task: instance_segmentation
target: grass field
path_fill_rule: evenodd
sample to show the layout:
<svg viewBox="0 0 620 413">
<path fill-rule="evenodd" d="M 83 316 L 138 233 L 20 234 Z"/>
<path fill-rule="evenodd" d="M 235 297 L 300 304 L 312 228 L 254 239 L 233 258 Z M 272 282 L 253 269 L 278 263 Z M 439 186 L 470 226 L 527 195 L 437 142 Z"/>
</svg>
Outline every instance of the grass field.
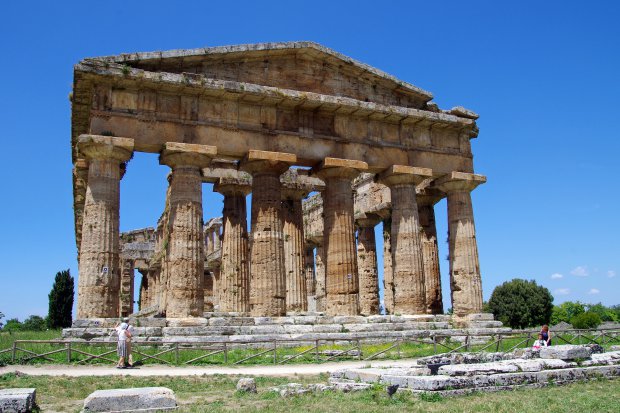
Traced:
<svg viewBox="0 0 620 413">
<path fill-rule="evenodd" d="M 221 376 L 176 378 L 168 377 L 82 377 L 78 378 L 19 376 L 8 374 L 0 376 L 0 388 L 19 387 L 36 387 L 37 399 L 42 411 L 67 412 L 80 412 L 84 398 L 97 389 L 155 386 L 166 386 L 175 392 L 181 412 L 227 411 L 308 412 L 427 412 L 481 412 L 485 413 L 520 412 L 579 412 L 620 412 L 620 380 L 600 380 L 563 386 L 556 386 L 540 389 L 527 389 L 496 393 L 489 393 L 447 398 L 418 397 L 407 393 L 399 393 L 390 399 L 381 385 L 367 391 L 345 394 L 337 392 L 327 392 L 319 394 L 308 394 L 284 399 L 276 393 L 267 390 L 271 387 L 290 382 L 307 383 L 327 382 L 327 375 L 284 378 L 257 378 L 258 394 L 239 394 L 234 390 L 238 377 Z"/>
<path fill-rule="evenodd" d="M 310 363 L 357 359 L 358 355 L 345 355 L 332 358 L 320 354 L 327 350 L 357 350 L 354 341 L 350 346 L 325 343 L 319 347 L 318 352 L 310 346 L 286 347 L 278 346 L 275 352 L 266 348 L 250 348 L 228 349 L 226 353 L 217 352 L 218 348 L 184 348 L 180 346 L 178 350 L 172 346 L 165 347 L 134 344 L 134 361 L 142 360 L 143 364 L 202 365 L 212 365 L 233 364 L 239 362 L 245 365 L 257 365 L 274 364 L 274 359 L 279 363 L 288 358 L 297 356 L 289 361 L 293 363 Z M 416 358 L 449 351 L 449 349 L 459 347 L 461 343 L 448 341 L 444 343 L 448 348 L 438 344 L 436 351 L 433 344 L 406 342 L 390 349 L 391 344 L 361 344 L 362 358 L 385 351 L 385 352 L 374 359 Z M 27 351 L 17 350 L 15 364 L 44 364 L 68 362 L 64 344 L 19 343 L 19 348 Z M 115 362 L 115 342 L 97 346 L 72 343 L 71 363 L 79 362 L 89 364 L 109 364 Z M 38 332 L 15 332 L 11 334 L 0 332 L 0 351 L 12 347 L 14 340 L 46 340 L 59 339 L 61 334 L 59 330 Z M 527 347 L 532 344 L 517 338 L 503 339 L 499 346 L 493 345 L 487 348 L 486 351 L 507 351 L 514 346 Z M 5 352 L 0 355 L 0 364 L 12 364 L 12 352 Z M 29 351 L 40 354 L 55 350 L 61 350 L 44 358 L 33 358 Z M 94 359 L 80 352 L 99 355 L 109 352 L 104 359 Z M 468 351 L 477 351 L 483 348 L 483 345 L 472 345 Z M 616 340 L 605 345 L 620 344 L 620 338 L 616 336 Z M 158 359 L 145 357 L 144 355 L 155 355 L 164 351 L 165 353 L 157 355 Z M 581 337 L 581 343 L 585 344 L 589 341 Z M 244 361 L 243 360 L 254 355 L 259 355 Z M 467 351 L 464 347 L 459 351 Z M 199 358 L 208 354 L 208 357 Z"/>
</svg>

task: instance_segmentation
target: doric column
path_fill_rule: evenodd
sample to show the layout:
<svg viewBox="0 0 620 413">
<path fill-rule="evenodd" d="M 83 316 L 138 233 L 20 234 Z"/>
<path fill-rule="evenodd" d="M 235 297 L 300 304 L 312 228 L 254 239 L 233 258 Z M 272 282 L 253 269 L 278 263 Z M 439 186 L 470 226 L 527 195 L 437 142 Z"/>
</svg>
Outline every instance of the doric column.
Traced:
<svg viewBox="0 0 620 413">
<path fill-rule="evenodd" d="M 447 194 L 448 212 L 450 277 L 453 312 L 455 316 L 460 317 L 470 314 L 482 312 L 482 288 L 471 196 L 470 192 L 480 184 L 486 182 L 486 176 L 459 172 L 453 172 L 435 181 L 434 185 Z"/>
<path fill-rule="evenodd" d="M 304 264 L 304 274 L 306 285 L 306 291 L 308 303 L 308 311 L 316 311 L 315 288 L 314 249 L 309 245 L 305 245 Z"/>
<path fill-rule="evenodd" d="M 150 306 L 150 296 L 149 298 L 150 291 L 149 289 L 150 285 L 148 276 L 150 272 L 147 270 L 139 270 L 141 275 L 140 292 L 139 290 L 138 309 L 139 311 Z"/>
<path fill-rule="evenodd" d="M 391 218 L 388 218 L 383 221 L 383 236 L 384 242 L 383 265 L 384 271 L 383 275 L 384 281 L 384 305 L 386 314 L 394 314 L 394 288 L 391 241 Z"/>
<path fill-rule="evenodd" d="M 419 219 L 415 188 L 416 184 L 433 175 L 431 169 L 399 165 L 394 165 L 380 175 L 379 180 L 389 187 L 391 192 L 392 211 L 391 240 L 394 292 L 394 305 L 393 312 L 403 314 L 426 314 L 423 258 L 422 254 Z"/>
<path fill-rule="evenodd" d="M 325 262 L 326 264 L 325 250 L 323 245 L 319 244 L 316 249 L 315 264 L 315 290 L 316 312 L 324 312 L 326 307 L 326 269 Z"/>
<path fill-rule="evenodd" d="M 88 135 L 81 135 L 78 142 L 79 153 L 88 160 L 88 179 L 84 206 L 79 265 L 77 319 L 119 317 L 119 296 L 121 272 L 119 258 L 120 241 L 119 228 L 119 218 L 121 163 L 128 161 L 133 153 L 133 139 Z"/>
<path fill-rule="evenodd" d="M 281 190 L 280 175 L 296 162 L 296 156 L 292 154 L 251 150 L 242 163 L 242 169 L 252 174 L 253 183 L 252 188 L 251 224 L 252 230 L 251 252 L 250 311 L 253 316 L 280 316 L 286 314 L 286 278 L 284 256 L 284 238 L 281 205 Z"/>
<path fill-rule="evenodd" d="M 352 180 L 369 167 L 366 162 L 333 158 L 325 158 L 319 167 L 315 168 L 316 174 L 325 181 L 326 188 L 323 194 L 324 222 L 324 242 L 326 254 L 326 306 L 325 310 L 328 315 L 359 315 L 359 286 L 354 219 L 354 202 L 352 186 Z"/>
<path fill-rule="evenodd" d="M 213 226 L 213 243 L 214 245 L 213 250 L 216 251 L 220 249 L 221 249 L 221 232 L 220 234 L 221 228 L 221 224 L 216 222 Z"/>
<path fill-rule="evenodd" d="M 378 274 L 376 244 L 374 227 L 380 218 L 367 217 L 357 219 L 358 228 L 357 249 L 359 277 L 359 290 L 360 314 L 365 315 L 370 315 L 379 314 L 379 295 Z"/>
<path fill-rule="evenodd" d="M 423 258 L 426 301 L 427 313 L 432 314 L 439 314 L 443 313 L 443 307 L 440 272 L 440 264 L 435 219 L 434 206 L 442 197 L 428 194 L 418 196 L 418 209 L 421 228 L 421 238 Z"/>
<path fill-rule="evenodd" d="M 214 311 L 214 284 L 213 275 L 209 271 L 205 271 L 203 280 L 204 300 L 204 312 L 210 312 Z"/>
<path fill-rule="evenodd" d="M 204 229 L 205 251 L 205 255 L 207 256 L 211 254 L 214 250 L 213 233 L 213 232 L 212 228 L 206 228 Z"/>
<path fill-rule="evenodd" d="M 216 148 L 211 146 L 168 142 L 164 146 L 159 162 L 173 168 L 170 186 L 170 206 L 168 254 L 167 261 L 168 270 L 167 301 L 165 310 L 167 318 L 190 317 L 188 316 L 203 317 L 204 296 L 202 282 L 204 270 L 204 254 L 201 168 L 207 166 L 216 152 Z"/>
<path fill-rule="evenodd" d="M 131 259 L 122 259 L 122 268 L 119 300 L 120 304 L 120 310 L 119 314 L 123 317 L 126 317 L 133 313 L 134 287 L 134 261 Z"/>
<path fill-rule="evenodd" d="M 285 255 L 286 283 L 286 303 L 287 311 L 296 312 L 300 312 L 307 311 L 307 292 L 305 275 L 304 270 L 304 241 L 302 200 L 308 193 L 304 190 L 289 189 L 285 187 L 282 192 L 283 202 L 284 241 Z"/>
<path fill-rule="evenodd" d="M 223 221 L 223 237 L 221 257 L 221 282 L 219 310 L 225 312 L 250 312 L 249 300 L 250 284 L 248 261 L 248 245 L 246 197 L 251 190 L 251 183 L 249 177 L 244 179 L 238 178 L 221 178 L 214 187 L 214 191 L 220 193 L 224 196 Z"/>
</svg>

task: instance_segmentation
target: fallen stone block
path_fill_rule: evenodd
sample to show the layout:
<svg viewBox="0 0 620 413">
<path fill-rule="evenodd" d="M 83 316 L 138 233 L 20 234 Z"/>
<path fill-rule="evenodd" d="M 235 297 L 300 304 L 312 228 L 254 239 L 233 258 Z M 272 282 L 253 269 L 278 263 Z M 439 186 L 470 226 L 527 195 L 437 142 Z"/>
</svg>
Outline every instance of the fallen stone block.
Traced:
<svg viewBox="0 0 620 413">
<path fill-rule="evenodd" d="M 341 391 L 345 393 L 366 390 L 372 387 L 372 385 L 367 383 L 363 383 L 339 382 L 336 381 L 331 383 L 334 389 Z"/>
<path fill-rule="evenodd" d="M 257 393 L 257 387 L 254 378 L 242 378 L 240 379 L 239 379 L 236 385 L 236 390 L 240 392 L 251 393 Z"/>
<path fill-rule="evenodd" d="M 586 346 L 574 345 L 558 345 L 554 346 L 544 347 L 540 349 L 540 357 L 546 359 L 558 359 L 565 360 L 586 359 L 590 357 L 592 352 L 590 348 Z"/>
<path fill-rule="evenodd" d="M 491 375 L 493 374 L 519 372 L 519 368 L 515 365 L 496 362 L 494 363 L 466 364 L 446 365 L 439 368 L 438 375 L 457 376 Z"/>
<path fill-rule="evenodd" d="M 131 412 L 135 411 L 144 412 L 155 412 L 176 409 L 177 405 L 175 396 L 172 390 L 164 387 L 147 387 L 143 388 L 99 390 L 92 393 L 85 399 L 83 412 Z"/>
<path fill-rule="evenodd" d="M 16 388 L 8 389 L 0 389 L 0 412 L 5 413 L 22 413 L 31 412 L 36 406 L 36 388 Z"/>
</svg>

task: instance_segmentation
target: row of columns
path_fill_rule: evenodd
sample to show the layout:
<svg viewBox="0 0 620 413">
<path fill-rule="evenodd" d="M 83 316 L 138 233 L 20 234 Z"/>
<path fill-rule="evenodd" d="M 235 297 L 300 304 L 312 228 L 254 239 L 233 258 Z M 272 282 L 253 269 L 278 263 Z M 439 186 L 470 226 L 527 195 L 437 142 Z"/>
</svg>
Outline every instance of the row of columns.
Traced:
<svg viewBox="0 0 620 413">
<path fill-rule="evenodd" d="M 352 180 L 368 168 L 366 162 L 327 158 L 311 171 L 325 182 L 323 245 L 317 249 L 314 275 L 304 248 L 303 223 L 301 199 L 308 194 L 301 190 L 283 190 L 279 176 L 298 160 L 293 154 L 258 151 L 250 151 L 239 167 L 252 175 L 251 235 L 247 234 L 245 198 L 250 189 L 249 185 L 228 184 L 223 178 L 214 189 L 224 195 L 221 273 L 218 290 L 221 311 L 248 312 L 256 316 L 278 316 L 290 311 L 306 311 L 310 277 L 315 277 L 314 292 L 317 310 L 333 315 L 373 314 L 378 310 L 378 287 L 371 274 L 377 265 L 373 223 L 369 221 L 360 226 L 356 243 Z M 78 318 L 113 317 L 118 314 L 119 259 L 118 220 L 120 165 L 129 159 L 133 150 L 133 139 L 81 136 L 79 143 L 80 153 L 87 158 L 89 167 L 81 246 L 78 309 Z M 207 166 L 216 153 L 216 147 L 166 142 L 159 161 L 171 167 L 168 226 L 165 256 L 158 281 L 153 280 L 166 297 L 160 299 L 167 317 L 202 316 L 204 305 L 204 252 L 201 169 Z M 421 217 L 415 190 L 417 182 L 433 176 L 429 169 L 396 165 L 379 175 L 378 180 L 390 188 L 392 195 L 392 215 L 386 244 L 391 252 L 385 261 L 386 301 L 391 294 L 391 313 L 423 314 L 441 302 L 441 296 L 426 293 L 425 285 L 433 292 L 438 262 L 431 201 L 424 200 Z M 437 180 L 437 188 L 445 192 L 448 198 L 451 280 L 454 311 L 457 315 L 481 311 L 482 303 L 480 277 L 470 192 L 479 182 L 468 178 L 473 175 L 455 173 Z M 288 241 L 291 245 L 286 255 L 284 246 Z"/>
</svg>

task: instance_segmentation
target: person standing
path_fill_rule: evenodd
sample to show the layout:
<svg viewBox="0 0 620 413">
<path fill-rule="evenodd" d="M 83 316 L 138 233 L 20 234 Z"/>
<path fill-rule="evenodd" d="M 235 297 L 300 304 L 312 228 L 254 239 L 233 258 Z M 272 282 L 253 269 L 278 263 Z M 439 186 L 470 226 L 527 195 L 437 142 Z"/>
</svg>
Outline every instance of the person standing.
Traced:
<svg viewBox="0 0 620 413">
<path fill-rule="evenodd" d="M 551 337 L 548 325 L 543 325 L 540 334 L 542 335 L 542 339 L 546 342 L 546 346 L 550 346 L 551 344 Z"/>
<path fill-rule="evenodd" d="M 133 367 L 134 363 L 133 364 L 132 348 L 133 326 L 129 324 L 129 318 L 125 317 L 123 320 L 123 323 L 127 324 L 127 331 L 129 332 L 129 336 L 127 340 L 126 339 L 127 351 L 127 357 L 126 359 L 129 367 Z"/>
<path fill-rule="evenodd" d="M 118 341 L 117 346 L 117 352 L 119 359 L 116 368 L 125 368 L 125 361 L 128 356 L 127 341 L 131 338 L 131 334 L 128 329 L 128 324 L 123 322 L 117 328 Z"/>
</svg>

